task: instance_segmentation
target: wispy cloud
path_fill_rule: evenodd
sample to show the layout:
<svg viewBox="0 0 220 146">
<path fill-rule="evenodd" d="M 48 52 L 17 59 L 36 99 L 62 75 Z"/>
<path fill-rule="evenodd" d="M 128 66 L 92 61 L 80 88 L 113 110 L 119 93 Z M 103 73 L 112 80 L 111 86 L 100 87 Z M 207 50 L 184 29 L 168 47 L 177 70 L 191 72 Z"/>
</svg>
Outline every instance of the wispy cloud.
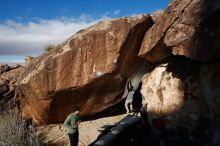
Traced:
<svg viewBox="0 0 220 146">
<path fill-rule="evenodd" d="M 90 15 L 83 14 L 78 18 L 70 18 L 64 17 L 57 19 L 52 19 L 50 20 L 46 19 L 36 18 L 31 21 L 27 23 L 22 23 L 18 21 L 14 20 L 8 20 L 1 24 L 0 25 L 0 55 L 25 55 L 23 56 L 30 55 L 34 55 L 42 53 L 45 46 L 49 44 L 59 44 L 78 31 L 82 29 L 92 25 L 104 19 L 109 19 L 108 14 L 105 14 L 101 17 L 97 19 L 93 19 Z"/>
</svg>

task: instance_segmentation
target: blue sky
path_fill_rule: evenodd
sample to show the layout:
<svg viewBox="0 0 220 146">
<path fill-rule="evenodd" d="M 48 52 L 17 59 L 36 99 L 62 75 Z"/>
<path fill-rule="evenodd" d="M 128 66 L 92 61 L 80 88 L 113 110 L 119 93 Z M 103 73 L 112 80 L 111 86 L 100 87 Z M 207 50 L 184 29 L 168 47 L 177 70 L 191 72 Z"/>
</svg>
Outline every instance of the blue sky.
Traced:
<svg viewBox="0 0 220 146">
<path fill-rule="evenodd" d="M 0 11 L 0 63 L 21 62 L 25 56 L 30 55 L 35 56 L 43 53 L 43 49 L 46 45 L 51 44 L 56 44 L 60 43 L 79 30 L 89 26 L 98 22 L 105 19 L 109 19 L 116 18 L 124 16 L 128 16 L 145 13 L 152 13 L 158 10 L 163 10 L 169 4 L 170 0 L 76 0 L 14 0 L 1 0 Z"/>
</svg>

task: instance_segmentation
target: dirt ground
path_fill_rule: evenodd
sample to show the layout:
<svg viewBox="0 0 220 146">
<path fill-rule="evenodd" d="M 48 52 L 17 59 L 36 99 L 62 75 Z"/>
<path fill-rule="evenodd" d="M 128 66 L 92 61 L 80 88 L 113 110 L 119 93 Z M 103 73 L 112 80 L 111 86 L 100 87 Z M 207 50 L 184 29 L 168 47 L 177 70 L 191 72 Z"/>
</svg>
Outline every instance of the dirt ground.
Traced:
<svg viewBox="0 0 220 146">
<path fill-rule="evenodd" d="M 126 114 L 122 114 L 122 115 L 115 116 L 102 118 L 94 120 L 82 122 L 79 126 L 79 146 L 87 146 L 91 143 L 97 138 L 100 133 L 101 132 L 97 131 L 103 129 L 100 127 L 108 125 L 113 125 L 119 121 L 126 116 Z M 43 137 L 45 143 L 50 145 L 57 146 L 69 146 L 69 141 L 67 133 L 67 131 L 63 126 L 62 124 L 53 124 L 49 125 L 39 126 L 36 128 L 38 134 Z"/>
</svg>

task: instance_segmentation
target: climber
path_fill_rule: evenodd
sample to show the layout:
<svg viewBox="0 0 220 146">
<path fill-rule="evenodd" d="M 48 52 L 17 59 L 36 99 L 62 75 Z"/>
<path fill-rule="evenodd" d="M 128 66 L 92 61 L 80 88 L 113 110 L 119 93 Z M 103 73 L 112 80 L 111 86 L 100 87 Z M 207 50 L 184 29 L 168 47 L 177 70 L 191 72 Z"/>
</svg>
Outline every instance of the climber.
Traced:
<svg viewBox="0 0 220 146">
<path fill-rule="evenodd" d="M 73 146 L 78 146 L 79 137 L 78 126 L 81 121 L 80 118 L 79 114 L 80 110 L 78 106 L 77 106 L 73 108 L 73 112 L 69 114 L 69 115 L 66 119 L 64 123 L 64 125 L 68 130 L 68 134 L 70 141 L 70 145 Z"/>
<path fill-rule="evenodd" d="M 125 106 L 127 114 L 132 112 L 132 104 L 134 92 L 134 89 L 131 83 L 131 80 L 129 80 L 127 84 L 127 86 L 128 94 L 125 102 Z"/>
<path fill-rule="evenodd" d="M 136 115 L 137 116 L 142 106 L 142 103 L 143 97 L 141 93 L 142 82 L 140 82 L 138 87 L 135 91 L 133 97 L 132 104 L 133 110 L 132 108 L 133 114 L 134 115 Z"/>
</svg>

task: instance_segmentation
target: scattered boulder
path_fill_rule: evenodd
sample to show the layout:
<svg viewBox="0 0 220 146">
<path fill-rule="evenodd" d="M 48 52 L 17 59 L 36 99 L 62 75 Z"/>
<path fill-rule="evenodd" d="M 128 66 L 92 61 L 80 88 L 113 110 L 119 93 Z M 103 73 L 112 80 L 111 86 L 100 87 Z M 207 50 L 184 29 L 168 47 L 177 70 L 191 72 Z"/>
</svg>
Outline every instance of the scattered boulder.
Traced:
<svg viewBox="0 0 220 146">
<path fill-rule="evenodd" d="M 20 74 L 21 74 L 24 69 L 23 66 L 19 65 L 15 65 L 17 66 L 10 66 L 10 69 L 8 71 L 1 74 L 0 73 L 0 78 L 6 80 L 8 80 L 10 82 L 11 81 L 15 81 L 16 83 L 19 79 Z"/>
<path fill-rule="evenodd" d="M 26 56 L 25 61 L 25 66 L 28 66 L 34 58 L 31 56 Z"/>
<path fill-rule="evenodd" d="M 1 94 L 0 98 L 2 98 L 3 94 L 5 94 L 9 89 L 8 84 L 9 84 L 8 80 L 0 79 L 0 96 Z"/>
<path fill-rule="evenodd" d="M 4 65 L 4 68 L 8 68 L 1 74 L 0 75 L 0 104 L 1 108 L 4 108 L 5 104 L 14 97 L 16 88 L 17 86 L 17 82 L 20 75 L 23 70 L 23 67 L 20 65 L 10 66 L 8 65 Z M 12 106 L 12 105 L 7 104 L 7 105 Z"/>
<path fill-rule="evenodd" d="M 0 74 L 2 74 L 2 73 L 10 70 L 10 66 L 7 64 L 0 64 Z"/>
</svg>

